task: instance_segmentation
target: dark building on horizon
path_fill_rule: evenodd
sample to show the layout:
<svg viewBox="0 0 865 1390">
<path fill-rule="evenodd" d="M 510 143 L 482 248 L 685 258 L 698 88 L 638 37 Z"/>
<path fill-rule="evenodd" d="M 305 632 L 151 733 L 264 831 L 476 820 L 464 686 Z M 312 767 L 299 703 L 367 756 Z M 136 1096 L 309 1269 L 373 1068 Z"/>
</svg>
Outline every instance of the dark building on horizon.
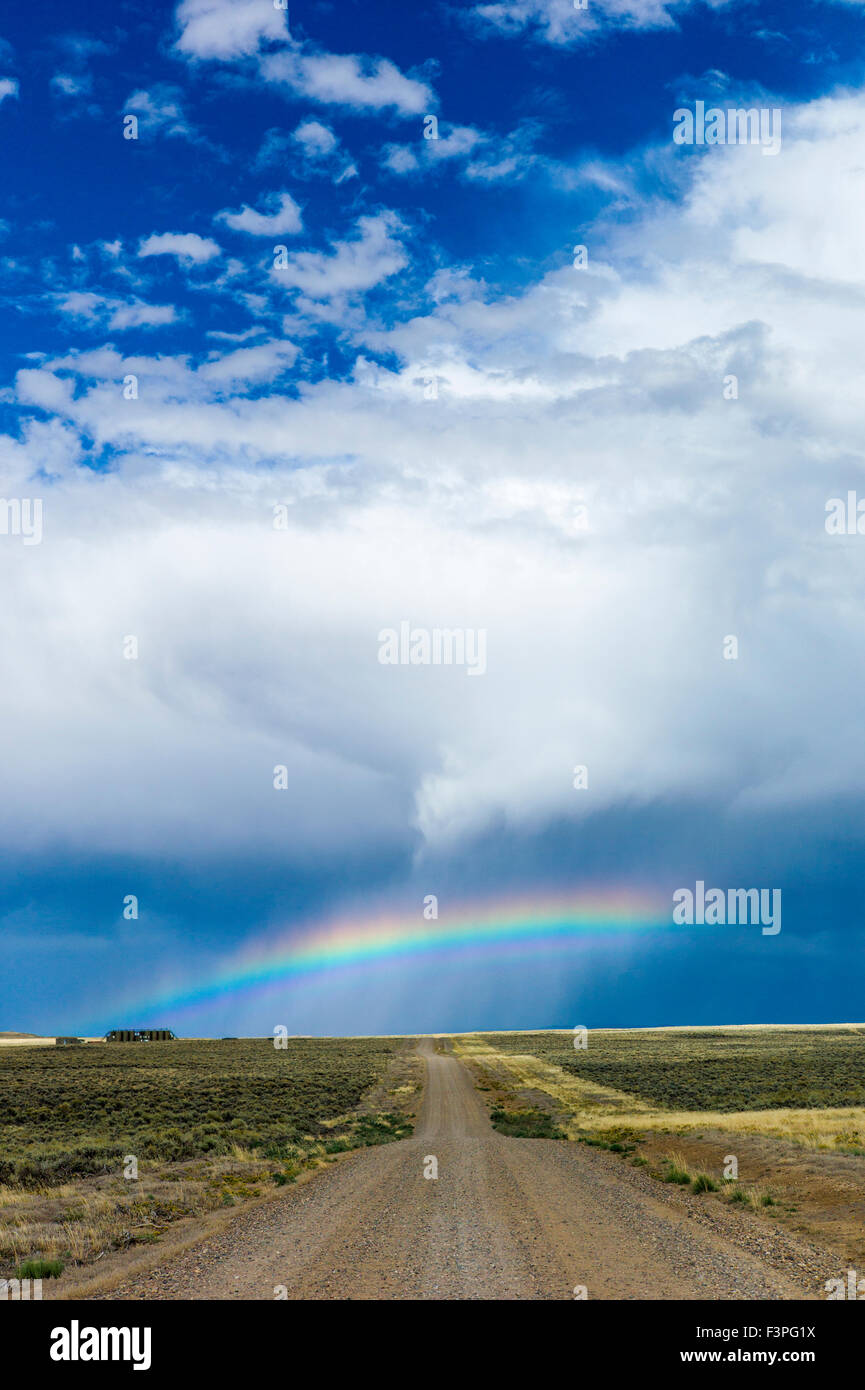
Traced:
<svg viewBox="0 0 865 1390">
<path fill-rule="evenodd" d="M 105 1034 L 105 1042 L 132 1042 L 177 1040 L 174 1032 L 168 1029 L 150 1029 L 119 1029 L 111 1030 Z"/>
</svg>

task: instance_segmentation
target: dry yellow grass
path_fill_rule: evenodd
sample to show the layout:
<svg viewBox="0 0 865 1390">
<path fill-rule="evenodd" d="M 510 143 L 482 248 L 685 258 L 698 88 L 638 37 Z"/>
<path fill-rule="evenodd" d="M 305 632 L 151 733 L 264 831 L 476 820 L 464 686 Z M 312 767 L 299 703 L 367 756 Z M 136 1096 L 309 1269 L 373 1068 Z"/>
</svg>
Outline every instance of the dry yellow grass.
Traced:
<svg viewBox="0 0 865 1390">
<path fill-rule="evenodd" d="M 542 1090 L 562 1106 L 565 1113 L 559 1122 L 572 1139 L 579 1131 L 608 1129 L 613 1126 L 643 1130 L 685 1132 L 710 1128 L 731 1133 L 752 1134 L 785 1139 L 809 1148 L 865 1147 L 865 1108 L 780 1109 L 733 1112 L 664 1110 L 629 1094 L 586 1081 L 529 1054 L 503 1054 L 479 1037 L 466 1035 L 454 1041 L 455 1050 L 468 1061 L 473 1061 L 505 1075 L 513 1088 Z"/>
<path fill-rule="evenodd" d="M 317 1120 L 315 1094 L 308 1102 L 301 1097 L 297 1138 L 269 1145 L 269 1127 L 292 1124 L 289 1101 L 295 1087 L 286 1089 L 285 1114 L 277 1108 L 282 1092 L 269 1099 L 258 1094 L 253 1146 L 246 1138 L 251 1128 L 234 1138 L 234 1123 L 212 1126 L 221 1142 L 233 1139 L 225 1152 L 205 1151 L 187 1158 L 139 1158 L 137 1180 L 123 1177 L 120 1163 L 55 1184 L 30 1180 L 0 1185 L 0 1277 L 10 1277 L 22 1261 L 36 1258 L 61 1260 L 69 1273 L 98 1259 L 104 1266 L 117 1257 L 138 1254 L 177 1226 L 204 1221 L 248 1202 L 279 1195 L 284 1180 L 295 1180 L 337 1158 L 325 1152 L 325 1142 L 334 1134 L 339 1142 L 353 1143 L 357 1126 L 383 1112 L 409 1113 L 406 1101 L 417 1092 L 424 1065 L 407 1044 L 399 1049 L 380 1049 L 373 1039 L 372 1085 L 362 1092 L 354 1109 L 330 1116 L 333 1105 L 333 1047 L 322 1055 L 316 1040 L 302 1042 L 290 1063 L 292 1076 L 322 1081 L 321 1135 L 302 1137 L 308 1123 Z M 117 1091 L 117 1072 L 103 1076 L 98 1065 L 82 1065 L 81 1049 L 69 1049 L 45 1075 L 71 1076 L 60 1105 L 45 1105 L 40 1156 L 51 1154 L 54 1141 L 69 1148 L 90 1138 L 86 1131 L 54 1139 L 55 1117 L 71 1107 L 65 1097 L 84 1081 L 98 1100 Z M 202 1051 L 217 1085 L 229 1085 L 243 1071 L 246 1059 L 263 1062 L 260 1070 L 267 1074 L 276 1051 L 257 1041 L 186 1050 L 194 1063 Z M 180 1099 L 171 1094 L 177 1066 L 158 1068 L 158 1054 L 140 1056 L 137 1070 L 152 1059 L 155 1073 L 142 1073 L 156 1102 L 160 1102 L 160 1083 L 165 1081 L 174 1110 L 168 1117 L 179 1126 L 189 1124 Z M 34 1128 L 23 1122 L 12 1131 L 3 1158 L 34 1137 Z M 342 1067 L 340 1095 L 358 1091 L 351 1073 L 357 1058 Z M 165 1062 L 184 1062 L 184 1043 L 165 1044 Z M 122 1061 L 126 1054 L 106 1047 L 91 1050 Z M 143 1152 L 127 1144 L 125 1134 L 117 1152 Z M 365 1048 L 356 1049 L 363 1063 Z"/>
<path fill-rule="evenodd" d="M 198 1176 L 173 1174 L 167 1164 L 144 1169 L 137 1181 L 93 1179 L 59 1186 L 27 1189 L 0 1186 L 0 1207 L 4 1208 L 0 1231 L 0 1260 L 15 1265 L 37 1252 L 41 1259 L 63 1258 L 66 1263 L 84 1263 L 99 1257 L 101 1253 L 150 1241 L 179 1218 L 205 1214 L 221 1206 L 261 1195 L 262 1188 L 268 1191 L 272 1165 L 265 1165 L 238 1146 L 232 1155 L 212 1160 Z"/>
</svg>

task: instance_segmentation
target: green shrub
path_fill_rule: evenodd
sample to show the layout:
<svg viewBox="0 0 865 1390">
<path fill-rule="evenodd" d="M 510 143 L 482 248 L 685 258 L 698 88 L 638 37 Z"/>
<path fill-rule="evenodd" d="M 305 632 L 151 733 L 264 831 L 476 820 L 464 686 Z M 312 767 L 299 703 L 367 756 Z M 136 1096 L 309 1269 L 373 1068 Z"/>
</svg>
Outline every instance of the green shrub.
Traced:
<svg viewBox="0 0 865 1390">
<path fill-rule="evenodd" d="M 681 1159 L 670 1157 L 663 1161 L 667 1164 L 663 1179 L 665 1182 L 680 1185 L 687 1185 L 691 1183 L 691 1176 L 685 1167 Z"/>
<path fill-rule="evenodd" d="M 534 1108 L 519 1110 L 507 1110 L 497 1106 L 491 1113 L 491 1121 L 494 1128 L 499 1132 L 510 1137 L 556 1139 L 565 1139 L 565 1133 L 557 1127 L 552 1115 L 547 1111 Z"/>
<path fill-rule="evenodd" d="M 747 1205 L 751 1205 L 752 1200 L 748 1193 L 738 1185 L 729 1194 L 728 1200 L 732 1203 Z"/>
<path fill-rule="evenodd" d="M 611 1152 L 627 1154 L 634 1152 L 639 1137 L 635 1131 L 619 1127 L 614 1127 L 606 1130 L 599 1130 L 591 1134 L 580 1136 L 581 1141 L 592 1147 L 597 1147 Z"/>
<path fill-rule="evenodd" d="M 273 1180 L 276 1185 L 281 1186 L 295 1182 L 299 1170 L 290 1168 L 286 1168 L 281 1171 L 278 1171 L 273 1174 Z"/>
<path fill-rule="evenodd" d="M 16 1270 L 16 1279 L 37 1279 L 57 1277 L 62 1273 L 64 1266 L 63 1261 L 56 1259 L 32 1259 L 23 1262 Z"/>
<path fill-rule="evenodd" d="M 711 1177 L 704 1173 L 699 1173 L 694 1178 L 691 1184 L 691 1189 L 693 1193 L 698 1194 L 705 1192 L 718 1190 L 719 1184 Z"/>
<path fill-rule="evenodd" d="M 389 1111 L 378 1115 L 364 1116 L 357 1122 L 354 1132 L 354 1143 L 349 1147 L 371 1146 L 396 1141 L 410 1136 L 413 1131 L 412 1123 L 401 1115 Z"/>
</svg>

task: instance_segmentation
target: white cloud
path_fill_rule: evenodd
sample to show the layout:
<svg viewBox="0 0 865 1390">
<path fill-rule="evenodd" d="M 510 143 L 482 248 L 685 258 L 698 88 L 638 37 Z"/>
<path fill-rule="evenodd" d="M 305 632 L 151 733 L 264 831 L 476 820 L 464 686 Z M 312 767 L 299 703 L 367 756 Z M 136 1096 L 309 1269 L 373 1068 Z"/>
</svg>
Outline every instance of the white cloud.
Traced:
<svg viewBox="0 0 865 1390">
<path fill-rule="evenodd" d="M 309 158 L 318 158 L 327 157 L 335 151 L 338 145 L 337 138 L 331 129 L 315 119 L 308 119 L 298 125 L 293 133 L 292 138 Z"/>
<path fill-rule="evenodd" d="M 283 86 L 309 99 L 325 104 L 346 106 L 360 111 L 392 108 L 402 116 L 428 113 L 435 106 L 435 97 L 426 83 L 406 76 L 388 59 L 347 54 L 341 55 L 292 48 L 265 55 L 260 61 L 260 70 L 266 81 Z"/>
<path fill-rule="evenodd" d="M 301 232 L 303 224 L 300 207 L 288 192 L 270 194 L 264 205 L 271 210 L 265 213 L 259 212 L 245 204 L 240 212 L 221 211 L 214 219 L 223 222 L 233 230 L 247 233 L 256 236 L 292 235 Z"/>
<path fill-rule="evenodd" d="M 425 167 L 455 159 L 462 159 L 470 155 L 484 139 L 482 133 L 471 127 L 452 127 L 447 134 L 435 139 L 419 138 L 415 147 L 390 145 L 385 148 L 385 162 L 392 171 L 399 173 L 408 173 L 420 168 L 422 161 Z"/>
<path fill-rule="evenodd" d="M 504 296 L 448 267 L 427 285 L 432 309 L 379 328 L 359 320 L 352 340 L 387 356 L 388 369 L 358 358 L 354 378 L 257 395 L 246 388 L 292 365 L 294 346 L 278 340 L 192 366 L 187 359 L 76 352 L 18 375 L 19 398 L 58 412 L 0 446 L 9 495 L 49 465 L 59 480 L 46 489 L 45 540 L 5 574 L 0 640 L 15 657 L 0 688 L 0 721 L 19 735 L 5 762 L 0 829 L 13 848 L 38 824 L 46 842 L 165 852 L 192 823 L 210 847 L 248 845 L 344 858 L 358 847 L 435 846 L 492 826 L 521 826 L 632 801 L 710 796 L 720 808 L 859 794 L 864 774 L 861 536 L 826 536 L 825 499 L 865 487 L 865 431 L 859 389 L 865 219 L 858 164 L 865 133 L 865 94 L 852 94 L 786 112 L 781 155 L 721 146 L 684 159 L 670 145 L 656 155 L 681 189 L 677 201 L 634 200 L 627 224 L 586 227 L 589 269 L 552 268 L 521 292 Z M 357 239 L 292 257 L 290 283 L 315 300 L 365 287 L 408 263 L 395 223 L 385 215 L 359 223 Z M 377 661 L 378 632 L 406 620 L 417 626 L 485 628 L 489 663 L 483 679 L 445 668 L 383 668 Z M 84 438 L 111 453 L 111 474 L 76 467 Z M 135 789 L 129 816 L 116 817 L 117 766 Z M 32 774 L 32 747 L 56 777 L 51 799 Z M 289 766 L 292 796 L 277 797 L 270 781 L 275 763 Z M 140 662 L 123 663 L 117 635 L 139 633 Z M 590 792 L 572 790 L 574 764 L 588 764 Z M 123 373 L 140 376 L 139 400 L 123 400 Z M 723 661 L 722 640 L 739 635 L 739 661 Z M 286 505 L 287 530 L 273 530 L 273 504 Z M 738 399 L 723 398 L 727 374 L 738 376 Z"/>
<path fill-rule="evenodd" d="M 573 0 L 500 0 L 500 2 L 477 5 L 468 14 L 482 27 L 506 35 L 519 35 L 527 31 L 534 37 L 553 44 L 578 43 L 606 28 L 651 29 L 675 27 L 675 16 L 695 0 L 589 0 L 582 9 L 576 7 Z M 710 0 L 713 8 L 721 7 L 727 0 Z"/>
<path fill-rule="evenodd" d="M 305 178 L 319 177 L 326 174 L 336 185 L 359 175 L 357 167 L 346 154 L 334 132 L 324 123 L 310 118 L 300 123 L 289 137 L 277 130 L 269 131 L 259 152 L 258 159 L 265 167 L 268 163 L 293 158 L 295 176 Z"/>
<path fill-rule="evenodd" d="M 75 74 L 59 73 L 53 76 L 50 84 L 53 90 L 63 97 L 73 98 L 77 96 L 88 95 L 92 90 L 92 77 L 87 73 Z"/>
<path fill-rule="evenodd" d="M 259 169 L 267 169 L 275 165 L 284 166 L 293 153 L 291 134 L 281 127 L 271 127 L 265 133 L 255 159 L 254 168 Z"/>
<path fill-rule="evenodd" d="M 468 126 L 441 127 L 438 138 L 427 139 L 421 133 L 413 146 L 390 144 L 384 147 L 384 165 L 397 175 L 425 174 L 456 163 L 462 177 L 470 181 L 495 182 L 523 177 L 537 162 L 530 149 L 536 133 L 533 126 L 528 125 L 506 135 L 484 132 Z"/>
<path fill-rule="evenodd" d="M 124 105 L 124 111 L 137 115 L 145 130 L 151 133 L 172 138 L 181 138 L 196 142 L 201 139 L 186 117 L 180 88 L 167 83 L 156 83 L 149 89 L 139 89 L 130 95 Z"/>
<path fill-rule="evenodd" d="M 19 93 L 19 84 L 17 79 L 6 77 L 0 78 L 0 104 L 8 97 L 18 97 Z"/>
<path fill-rule="evenodd" d="M 174 322 L 177 316 L 173 306 L 148 304 L 136 299 L 125 301 L 104 296 L 93 292 L 74 291 L 61 298 L 58 304 L 60 311 L 72 317 L 103 323 L 110 329 L 122 330 L 135 327 L 148 326 L 154 327 Z"/>
<path fill-rule="evenodd" d="M 394 234 L 403 228 L 393 212 L 384 212 L 376 215 L 359 217 L 357 224 L 358 235 L 353 241 L 337 240 L 332 253 L 301 251 L 292 254 L 283 268 L 272 268 L 270 275 L 275 284 L 300 290 L 312 300 L 319 300 L 366 291 L 394 274 L 409 262 L 403 245 Z"/>
<path fill-rule="evenodd" d="M 95 56 L 101 56 L 109 54 L 112 50 L 111 45 L 100 39 L 84 34 L 67 33 L 57 36 L 54 40 L 58 49 L 71 60 L 73 64 L 82 65 Z"/>
<path fill-rule="evenodd" d="M 360 111 L 391 109 L 404 116 L 430 111 L 436 100 L 427 83 L 404 74 L 390 59 L 366 55 L 329 53 L 308 42 L 294 42 L 288 29 L 287 13 L 259 0 L 181 0 L 176 12 L 179 34 L 175 48 L 188 59 L 233 62 L 255 58 L 261 79 L 322 104 L 342 105 Z M 263 52 L 266 44 L 279 46 Z"/>
<path fill-rule="evenodd" d="M 44 410 L 55 412 L 67 413 L 72 400 L 73 382 L 69 377 L 62 378 L 40 369 L 23 369 L 16 375 L 16 395 L 19 402 L 34 405 Z"/>
<path fill-rule="evenodd" d="M 108 322 L 109 329 L 122 330 L 137 327 L 155 327 L 174 322 L 177 316 L 174 307 L 169 305 L 151 305 L 138 301 L 117 304 L 112 310 Z"/>
<path fill-rule="evenodd" d="M 221 254 L 221 249 L 216 242 L 209 238 L 204 238 L 194 233 L 163 233 L 152 235 L 142 241 L 137 254 L 139 258 L 154 256 L 169 255 L 174 257 L 180 262 L 188 265 L 195 264 L 202 264 Z"/>
<path fill-rule="evenodd" d="M 265 330 L 259 326 L 254 326 L 238 332 L 232 332 L 225 330 L 220 330 L 212 329 L 207 331 L 207 336 L 222 341 L 238 343 L 243 342 L 255 337 L 261 337 Z"/>
<path fill-rule="evenodd" d="M 392 144 L 385 147 L 383 164 L 393 172 L 399 174 L 413 173 L 420 168 L 420 162 L 416 153 L 409 146 Z"/>
<path fill-rule="evenodd" d="M 182 0 L 175 11 L 179 34 L 176 45 L 179 52 L 190 59 L 227 60 L 250 56 L 257 52 L 262 42 L 284 39 L 288 36 L 286 12 L 260 0 Z"/>
<path fill-rule="evenodd" d="M 198 374 L 204 381 L 220 386 L 244 387 L 271 381 L 287 368 L 293 365 L 298 355 L 298 348 L 289 341 L 272 341 L 247 348 L 241 348 L 222 356 L 210 360 L 198 369 Z"/>
<path fill-rule="evenodd" d="M 432 160 L 447 160 L 470 155 L 484 138 L 479 131 L 471 127 L 453 126 L 447 134 L 435 140 L 424 140 L 424 152 Z"/>
</svg>

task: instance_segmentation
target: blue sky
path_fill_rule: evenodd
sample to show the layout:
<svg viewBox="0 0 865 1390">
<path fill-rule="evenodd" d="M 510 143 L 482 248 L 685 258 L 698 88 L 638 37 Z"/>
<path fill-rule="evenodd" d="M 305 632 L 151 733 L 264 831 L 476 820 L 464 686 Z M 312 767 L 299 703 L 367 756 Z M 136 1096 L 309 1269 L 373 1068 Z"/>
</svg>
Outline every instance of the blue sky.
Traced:
<svg viewBox="0 0 865 1390">
<path fill-rule="evenodd" d="M 115 999 L 207 977 L 248 943 L 350 914 L 403 913 L 409 925 L 433 892 L 443 921 L 466 901 L 632 885 L 666 903 L 681 884 L 782 888 L 784 930 L 771 938 L 742 925 L 653 935 L 545 956 L 371 967 L 360 977 L 286 988 L 278 1016 L 242 995 L 213 1006 L 202 1026 L 218 1032 L 313 1032 L 854 1019 L 862 1016 L 862 536 L 826 533 L 826 502 L 865 488 L 859 370 L 865 290 L 865 7 L 859 3 L 666 5 L 659 0 L 511 0 L 491 5 L 308 4 L 277 10 L 270 0 L 192 0 L 148 7 L 70 2 L 7 14 L 0 30 L 0 296 L 0 496 L 42 504 L 40 543 L 0 533 L 4 678 L 0 686 L 0 1028 L 65 1032 L 112 1013 Z M 378 634 L 402 623 L 486 632 L 487 671 L 381 665 Z M 696 104 L 779 110 L 782 148 L 676 146 L 673 113 Z M 121 917 L 126 895 L 139 898 L 138 920 Z M 274 766 L 287 768 L 288 790 L 273 789 Z M 574 766 L 588 767 L 588 789 L 574 789 Z"/>
</svg>

